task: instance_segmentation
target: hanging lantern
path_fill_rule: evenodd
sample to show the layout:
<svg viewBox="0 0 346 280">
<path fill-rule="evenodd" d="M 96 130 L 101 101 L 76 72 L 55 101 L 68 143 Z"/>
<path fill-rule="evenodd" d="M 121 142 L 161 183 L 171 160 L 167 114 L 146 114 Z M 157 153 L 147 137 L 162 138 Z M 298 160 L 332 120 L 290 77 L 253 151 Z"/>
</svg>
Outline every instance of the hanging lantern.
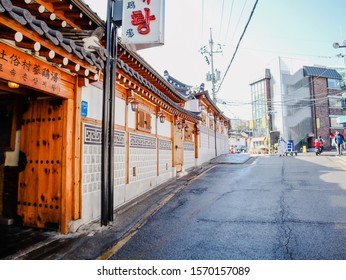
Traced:
<svg viewBox="0 0 346 280">
<path fill-rule="evenodd" d="M 166 118 L 164 114 L 162 112 L 159 116 L 160 123 L 164 123 Z"/>
<path fill-rule="evenodd" d="M 135 112 L 138 111 L 138 107 L 139 103 L 136 99 L 132 98 L 128 98 L 128 102 L 129 102 L 131 106 L 131 110 Z"/>
</svg>

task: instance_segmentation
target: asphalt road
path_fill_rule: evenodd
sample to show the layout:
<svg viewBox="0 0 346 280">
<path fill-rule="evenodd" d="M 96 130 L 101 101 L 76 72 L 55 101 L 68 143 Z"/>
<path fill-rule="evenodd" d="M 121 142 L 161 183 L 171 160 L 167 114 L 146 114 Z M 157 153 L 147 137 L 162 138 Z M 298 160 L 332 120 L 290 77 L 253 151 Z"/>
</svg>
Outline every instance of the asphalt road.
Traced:
<svg viewBox="0 0 346 280">
<path fill-rule="evenodd" d="M 245 164 L 225 164 L 219 165 L 190 183 L 187 187 L 177 194 L 128 240 L 122 241 L 109 259 L 175 260 L 236 259 L 246 260 L 317 259 L 327 260 L 346 259 L 346 182 L 345 177 L 346 163 L 338 157 L 325 155 L 317 156 L 300 154 L 292 157 L 265 156 L 252 158 Z"/>
</svg>

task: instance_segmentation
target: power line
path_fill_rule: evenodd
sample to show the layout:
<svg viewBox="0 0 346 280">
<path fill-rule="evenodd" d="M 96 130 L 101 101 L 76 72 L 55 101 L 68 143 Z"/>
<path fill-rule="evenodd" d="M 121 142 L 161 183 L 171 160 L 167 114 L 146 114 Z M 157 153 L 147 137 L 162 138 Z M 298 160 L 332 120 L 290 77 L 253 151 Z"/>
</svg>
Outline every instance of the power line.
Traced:
<svg viewBox="0 0 346 280">
<path fill-rule="evenodd" d="M 248 0 L 246 0 L 244 3 L 242 10 L 239 17 L 238 21 L 236 25 L 231 39 L 230 42 L 232 42 L 238 28 L 238 26 L 242 17 L 244 10 Z"/>
<path fill-rule="evenodd" d="M 231 66 L 239 48 L 241 42 L 244 36 L 249 24 L 251 20 L 255 10 L 258 2 L 260 0 L 256 0 L 255 4 L 254 5 L 249 18 L 247 22 L 240 38 L 237 45 L 234 53 L 225 73 L 221 82 L 219 85 L 217 92 L 219 91 L 229 70 Z"/>
<path fill-rule="evenodd" d="M 233 8 L 234 0 L 232 0 L 231 8 L 228 21 L 226 34 L 225 38 L 225 42 L 227 42 L 227 39 L 229 31 L 230 23 L 231 21 Z"/>
<path fill-rule="evenodd" d="M 225 1 L 223 0 L 221 12 L 221 16 L 219 30 L 219 40 L 220 42 L 221 32 L 223 20 L 224 10 Z"/>
</svg>

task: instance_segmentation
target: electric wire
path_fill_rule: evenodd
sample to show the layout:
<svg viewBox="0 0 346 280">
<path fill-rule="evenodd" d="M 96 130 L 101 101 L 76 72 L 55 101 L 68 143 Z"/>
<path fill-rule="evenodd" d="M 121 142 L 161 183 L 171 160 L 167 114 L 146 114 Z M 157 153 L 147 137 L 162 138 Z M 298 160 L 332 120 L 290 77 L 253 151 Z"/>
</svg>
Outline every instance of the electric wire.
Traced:
<svg viewBox="0 0 346 280">
<path fill-rule="evenodd" d="M 315 94 L 315 98 L 307 97 L 291 96 L 294 94 L 299 90 L 303 89 L 301 88 L 306 88 L 306 89 L 310 88 L 313 81 L 312 79 L 309 79 L 308 83 L 306 83 L 292 91 L 289 91 L 288 96 L 289 94 L 288 98 L 286 95 L 282 96 L 282 101 L 274 101 L 274 100 L 270 98 L 265 101 L 264 99 L 255 101 L 258 102 L 256 103 L 263 106 L 269 104 L 272 106 L 278 107 L 291 106 L 297 106 L 302 107 L 302 104 L 298 105 L 298 102 L 303 102 L 306 104 L 310 104 L 311 102 L 311 105 L 307 105 L 310 107 L 316 105 L 329 99 L 330 98 L 337 97 L 343 94 L 345 92 L 341 91 L 339 92 L 332 95 L 331 95 L 326 92 L 322 92 L 318 94 Z M 323 77 L 323 75 L 330 69 L 326 68 L 325 69 L 320 75 L 321 76 L 314 76 L 317 77 Z M 250 105 L 254 103 L 254 102 L 247 102 L 243 103 L 239 103 L 237 104 Z M 229 101 L 225 101 L 223 102 L 227 102 Z M 222 101 L 221 104 L 223 104 Z"/>
<path fill-rule="evenodd" d="M 259 0 L 256 0 L 255 4 L 254 5 L 248 20 L 242 33 L 238 42 L 235 50 L 230 62 L 222 79 L 216 92 L 218 92 L 219 91 L 232 64 L 237 53 L 241 42 L 245 34 L 250 22 L 252 18 Z"/>
<path fill-rule="evenodd" d="M 204 0 L 202 0 L 202 8 L 201 15 L 202 13 L 201 17 L 202 15 L 201 24 L 201 42 L 203 42 L 204 25 Z M 201 44 L 202 46 L 202 43 Z"/>
<path fill-rule="evenodd" d="M 237 30 L 241 19 L 246 5 L 248 0 L 246 0 L 244 3 L 242 10 L 238 19 L 238 21 L 236 25 L 231 39 L 230 42 L 232 42 Z"/>
<path fill-rule="evenodd" d="M 226 33 L 225 38 L 225 42 L 227 42 L 229 32 L 230 22 L 231 24 L 232 15 L 234 0 L 232 0 L 231 6 L 231 10 L 230 11 L 228 20 Z"/>
<path fill-rule="evenodd" d="M 225 1 L 223 0 L 222 7 L 221 16 L 219 30 L 219 40 L 218 40 L 220 43 L 221 32 L 223 20 L 224 11 Z"/>
</svg>

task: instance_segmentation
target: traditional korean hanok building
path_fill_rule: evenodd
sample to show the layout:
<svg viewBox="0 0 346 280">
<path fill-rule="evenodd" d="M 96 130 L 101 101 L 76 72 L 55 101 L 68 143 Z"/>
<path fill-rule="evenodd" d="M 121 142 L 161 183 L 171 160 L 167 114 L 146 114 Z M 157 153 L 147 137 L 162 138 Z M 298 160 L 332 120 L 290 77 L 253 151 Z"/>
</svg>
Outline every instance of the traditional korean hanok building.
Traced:
<svg viewBox="0 0 346 280">
<path fill-rule="evenodd" d="M 105 23 L 84 3 L 76 0 L 56 0 L 52 1 L 34 0 L 0 0 L 0 7 L 0 156 L 0 220 L 10 223 L 14 221 L 30 227 L 55 229 L 63 233 L 73 231 L 79 226 L 101 218 L 101 151 L 102 139 L 103 69 L 108 52 L 103 48 Z M 121 206 L 189 168 L 197 165 L 226 150 L 227 118 L 221 114 L 206 93 L 196 96 L 199 102 L 192 108 L 191 102 L 153 69 L 138 55 L 120 44 L 118 50 L 116 84 L 114 142 L 114 208 Z M 212 139 L 217 139 L 214 152 Z M 205 106 L 200 116 L 201 105 Z"/>
<path fill-rule="evenodd" d="M 81 163 L 82 134 L 81 103 L 84 88 L 89 84 L 96 83 L 92 88 L 99 88 L 107 52 L 99 45 L 104 33 L 103 27 L 104 23 L 80 1 L 46 1 L 0 0 L 0 133 L 1 137 L 0 150 L 1 161 L 0 180 L 0 214 L 4 223 L 11 223 L 15 220 L 32 227 L 57 229 L 64 233 L 68 232 L 70 222 L 81 218 L 83 201 Z M 90 39 L 95 43 L 90 45 Z"/>
<path fill-rule="evenodd" d="M 229 152 L 229 135 L 231 127 L 230 119 L 226 116 L 223 113 L 210 97 L 208 91 L 204 89 L 204 84 L 201 84 L 197 90 L 193 90 L 193 87 L 182 82 L 170 75 L 167 69 L 164 74 L 166 80 L 174 86 L 177 91 L 187 99 L 184 106 L 187 109 L 192 111 L 199 112 L 202 119 L 197 127 L 198 133 L 199 136 L 195 145 L 196 160 L 195 165 L 201 164 L 219 155 Z M 187 164 L 187 168 L 191 166 L 192 162 L 190 160 L 190 164 Z"/>
</svg>

